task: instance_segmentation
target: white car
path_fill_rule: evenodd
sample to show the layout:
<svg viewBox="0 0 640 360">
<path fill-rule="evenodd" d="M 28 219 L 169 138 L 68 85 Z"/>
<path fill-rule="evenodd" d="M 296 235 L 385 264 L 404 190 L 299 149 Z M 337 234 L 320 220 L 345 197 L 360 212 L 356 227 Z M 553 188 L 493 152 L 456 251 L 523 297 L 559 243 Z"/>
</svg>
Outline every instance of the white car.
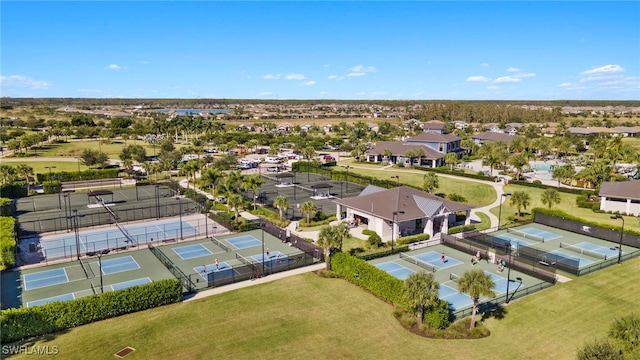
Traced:
<svg viewBox="0 0 640 360">
<path fill-rule="evenodd" d="M 277 157 L 269 156 L 265 158 L 265 162 L 270 163 L 271 163 L 275 164 L 280 163 L 280 159 Z"/>
</svg>

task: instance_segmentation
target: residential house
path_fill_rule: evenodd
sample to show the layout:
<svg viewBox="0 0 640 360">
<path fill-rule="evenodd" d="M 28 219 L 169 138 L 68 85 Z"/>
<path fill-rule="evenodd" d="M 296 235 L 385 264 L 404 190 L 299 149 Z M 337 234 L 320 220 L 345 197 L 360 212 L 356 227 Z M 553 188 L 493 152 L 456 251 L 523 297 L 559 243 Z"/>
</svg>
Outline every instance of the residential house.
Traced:
<svg viewBox="0 0 640 360">
<path fill-rule="evenodd" d="M 446 126 L 444 122 L 435 120 L 427 122 L 423 123 L 423 124 L 422 128 L 424 132 L 432 132 L 442 134 L 446 133 L 445 132 Z"/>
<path fill-rule="evenodd" d="M 481 132 L 471 136 L 471 139 L 478 145 L 482 145 L 488 142 L 503 142 L 507 144 L 507 145 L 513 140 L 513 136 L 507 134 L 495 132 L 485 131 L 486 132 Z"/>
<path fill-rule="evenodd" d="M 402 164 L 405 166 L 423 166 L 435 168 L 444 165 L 444 155 L 451 153 L 461 154 L 464 150 L 460 147 L 461 139 L 455 135 L 449 134 L 442 134 L 430 132 L 417 135 L 402 142 L 379 142 L 373 147 L 365 152 L 366 162 L 387 162 L 391 164 Z"/>
<path fill-rule="evenodd" d="M 601 185 L 599 194 L 601 198 L 600 210 L 611 212 L 619 212 L 628 215 L 640 216 L 640 180 L 630 180 L 632 181 L 614 182 L 603 182 Z"/>
</svg>

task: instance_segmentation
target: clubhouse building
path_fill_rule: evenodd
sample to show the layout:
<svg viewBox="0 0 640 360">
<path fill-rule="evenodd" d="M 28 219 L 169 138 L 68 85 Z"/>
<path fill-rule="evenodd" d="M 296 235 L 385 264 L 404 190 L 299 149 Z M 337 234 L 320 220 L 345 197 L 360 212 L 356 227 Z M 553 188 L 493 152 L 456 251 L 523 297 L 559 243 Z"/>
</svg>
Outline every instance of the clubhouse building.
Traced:
<svg viewBox="0 0 640 360">
<path fill-rule="evenodd" d="M 429 234 L 431 239 L 442 232 L 447 233 L 449 226 L 464 224 L 456 224 L 456 214 L 465 213 L 464 225 L 468 225 L 470 221 L 470 213 L 472 206 L 462 203 L 449 200 L 406 186 L 401 186 L 390 189 L 369 185 L 356 197 L 334 200 L 337 218 L 346 220 L 358 226 L 363 226 L 370 230 L 374 231 L 385 241 L 405 236 L 423 233 Z"/>
</svg>

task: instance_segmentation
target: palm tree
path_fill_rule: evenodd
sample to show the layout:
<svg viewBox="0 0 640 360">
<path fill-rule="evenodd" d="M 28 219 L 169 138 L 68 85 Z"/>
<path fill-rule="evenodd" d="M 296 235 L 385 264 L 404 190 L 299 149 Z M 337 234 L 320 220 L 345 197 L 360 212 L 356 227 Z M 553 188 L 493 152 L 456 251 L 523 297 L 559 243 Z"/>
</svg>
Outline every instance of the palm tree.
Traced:
<svg viewBox="0 0 640 360">
<path fill-rule="evenodd" d="M 317 245 L 324 249 L 324 254 L 326 266 L 326 270 L 330 270 L 330 257 L 332 248 L 336 248 L 340 245 L 339 242 L 335 227 L 331 226 L 324 226 L 320 231 L 318 236 Z"/>
<path fill-rule="evenodd" d="M 555 167 L 552 172 L 552 177 L 557 179 L 558 183 L 558 187 L 560 187 L 561 181 L 565 179 L 569 179 L 573 177 L 575 174 L 575 169 L 572 164 L 567 164 L 559 167 Z"/>
<path fill-rule="evenodd" d="M 404 157 L 409 159 L 409 167 L 413 167 L 413 159 L 415 156 L 415 152 L 410 150 L 406 150 Z"/>
<path fill-rule="evenodd" d="M 334 227 L 334 235 L 336 236 L 337 240 L 339 243 L 339 248 L 342 252 L 342 247 L 344 239 L 349 237 L 350 235 L 349 227 L 346 222 L 340 222 L 339 224 Z"/>
<path fill-rule="evenodd" d="M 433 274 L 422 271 L 417 273 L 413 273 L 404 281 L 404 296 L 405 298 L 413 309 L 417 310 L 418 322 L 420 326 L 423 324 L 424 310 L 438 305 L 439 301 L 439 284 L 435 279 Z"/>
<path fill-rule="evenodd" d="M 243 178 L 243 182 L 242 185 L 245 190 L 247 190 L 251 189 L 253 193 L 253 205 L 254 211 L 256 208 L 256 198 L 258 188 L 265 182 L 263 180 L 258 173 L 254 175 L 246 176 Z"/>
<path fill-rule="evenodd" d="M 3 185 L 8 183 L 13 182 L 14 179 L 16 175 L 16 168 L 13 167 L 6 164 L 1 164 L 0 167 L 0 178 L 2 179 L 2 183 Z"/>
<path fill-rule="evenodd" d="M 305 201 L 307 202 L 302 203 L 300 209 L 300 211 L 304 214 L 306 214 L 307 220 L 307 224 L 311 223 L 310 222 L 310 218 L 313 213 L 314 216 L 317 212 L 317 208 L 314 202 L 310 201 Z"/>
<path fill-rule="evenodd" d="M 450 165 L 450 170 L 453 171 L 454 167 L 458 164 L 459 160 L 457 154 L 452 152 L 453 153 L 448 153 L 444 156 L 444 160 L 446 164 Z"/>
<path fill-rule="evenodd" d="M 309 147 L 305 147 L 302 151 L 302 156 L 303 154 L 304 158 L 308 160 L 314 157 L 316 153 L 315 154 L 315 149 L 311 146 L 307 146 Z"/>
<path fill-rule="evenodd" d="M 235 194 L 230 195 L 227 200 L 227 205 L 229 209 L 233 209 L 235 213 L 235 217 L 236 223 L 237 225 L 239 222 L 239 211 L 242 209 L 243 205 L 243 200 L 241 195 L 237 194 L 233 193 Z"/>
<path fill-rule="evenodd" d="M 495 284 L 490 275 L 486 274 L 483 270 L 477 269 L 475 270 L 469 270 L 463 273 L 463 274 L 458 281 L 458 288 L 459 292 L 469 295 L 473 301 L 470 329 L 475 328 L 475 317 L 478 311 L 479 299 L 482 295 L 492 299 L 495 295 L 494 290 Z"/>
<path fill-rule="evenodd" d="M 16 170 L 16 174 L 20 177 L 25 179 L 27 186 L 27 193 L 29 193 L 29 177 L 34 175 L 34 171 L 32 167 L 24 163 L 21 163 L 17 165 Z"/>
<path fill-rule="evenodd" d="M 561 201 L 561 199 L 558 191 L 552 188 L 548 188 L 542 193 L 541 197 L 541 201 L 543 204 L 547 204 L 549 209 L 551 209 L 552 205 L 555 204 L 559 204 Z"/>
<path fill-rule="evenodd" d="M 282 195 L 279 195 L 274 199 L 273 206 L 279 210 L 279 216 L 281 222 L 283 219 L 283 214 L 284 210 L 288 208 L 289 204 L 286 196 Z"/>
<path fill-rule="evenodd" d="M 529 194 L 523 191 L 516 191 L 512 193 L 510 200 L 510 205 L 518 207 L 517 208 L 518 212 L 518 216 L 521 216 L 521 209 L 524 208 L 525 210 L 530 203 L 530 198 Z"/>
<path fill-rule="evenodd" d="M 439 187 L 439 180 L 437 174 L 433 172 L 427 172 L 423 177 L 423 183 L 422 188 L 423 190 L 429 192 L 427 193 L 432 193 L 433 191 Z"/>
<path fill-rule="evenodd" d="M 216 193 L 216 186 L 223 175 L 220 169 L 216 167 L 209 167 L 202 173 L 201 178 L 201 183 L 203 183 L 205 187 L 211 187 L 211 193 L 214 197 Z"/>
<path fill-rule="evenodd" d="M 389 149 L 384 149 L 383 152 L 383 154 L 387 163 L 391 162 L 392 151 Z"/>
<path fill-rule="evenodd" d="M 510 157 L 509 156 L 508 162 L 516 171 L 516 180 L 519 180 L 522 172 L 523 168 L 529 164 L 527 156 L 521 153 L 519 154 L 515 154 Z"/>
</svg>

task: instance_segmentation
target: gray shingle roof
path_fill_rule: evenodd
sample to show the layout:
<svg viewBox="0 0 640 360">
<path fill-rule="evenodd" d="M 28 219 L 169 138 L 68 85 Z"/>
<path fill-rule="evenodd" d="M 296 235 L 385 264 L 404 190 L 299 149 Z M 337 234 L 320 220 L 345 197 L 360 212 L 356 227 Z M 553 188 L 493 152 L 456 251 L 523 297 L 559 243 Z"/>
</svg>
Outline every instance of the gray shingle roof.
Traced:
<svg viewBox="0 0 640 360">
<path fill-rule="evenodd" d="M 599 195 L 607 197 L 627 199 L 640 200 L 640 180 L 631 180 L 633 181 L 613 182 L 602 182 L 600 190 Z"/>
</svg>

